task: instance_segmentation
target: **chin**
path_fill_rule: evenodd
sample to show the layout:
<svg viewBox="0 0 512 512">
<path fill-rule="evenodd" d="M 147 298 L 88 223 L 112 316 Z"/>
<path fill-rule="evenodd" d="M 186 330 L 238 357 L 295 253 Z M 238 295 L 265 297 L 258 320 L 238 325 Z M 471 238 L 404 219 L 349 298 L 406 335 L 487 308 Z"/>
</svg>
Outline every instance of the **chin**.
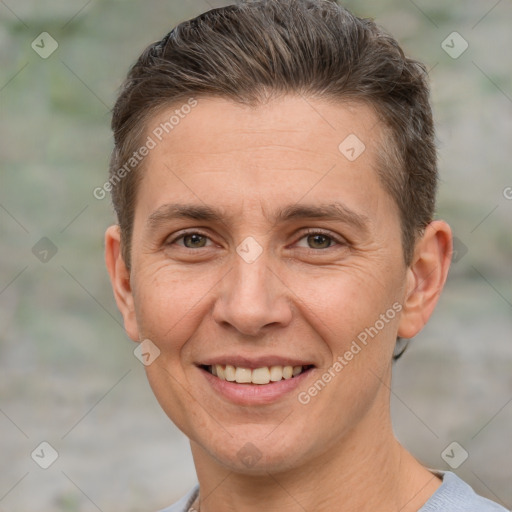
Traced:
<svg viewBox="0 0 512 512">
<path fill-rule="evenodd" d="M 292 470 L 300 465 L 300 454 L 296 453 L 291 458 L 289 451 L 277 451 L 269 452 L 263 447 L 263 452 L 252 443 L 248 442 L 240 449 L 231 451 L 227 450 L 222 450 L 219 454 L 219 450 L 215 450 L 211 452 L 214 459 L 228 470 L 238 474 L 242 474 L 256 476 L 268 476 L 268 474 L 276 474 L 286 472 Z"/>
<path fill-rule="evenodd" d="M 273 430 L 267 425 L 263 436 L 261 426 L 257 429 L 239 427 L 245 431 L 238 436 L 232 433 L 232 437 L 224 432 L 221 436 L 195 436 L 195 444 L 200 446 L 201 453 L 206 454 L 226 469 L 235 473 L 258 476 L 286 472 L 302 465 L 308 457 L 308 449 L 300 432 L 292 433 L 288 432 L 286 436 L 280 435 L 273 436 L 268 434 Z M 249 435 L 251 431 L 255 431 L 255 435 Z"/>
</svg>

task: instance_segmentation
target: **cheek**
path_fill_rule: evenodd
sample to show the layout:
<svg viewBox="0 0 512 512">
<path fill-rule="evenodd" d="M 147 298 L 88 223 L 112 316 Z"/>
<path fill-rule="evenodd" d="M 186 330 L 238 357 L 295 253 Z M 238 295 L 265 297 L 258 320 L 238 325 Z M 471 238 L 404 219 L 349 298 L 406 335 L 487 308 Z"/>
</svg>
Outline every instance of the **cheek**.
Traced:
<svg viewBox="0 0 512 512">
<path fill-rule="evenodd" d="M 307 403 L 310 415 L 321 417 L 326 431 L 339 435 L 349 429 L 361 419 L 379 395 L 383 404 L 387 389 L 382 382 L 388 382 L 390 369 L 401 307 L 399 286 L 400 280 L 396 270 L 394 276 L 389 272 L 383 280 L 376 280 L 372 272 L 353 271 L 347 270 L 334 277 L 330 276 L 310 282 L 306 279 L 302 281 L 297 293 L 300 300 L 296 302 L 307 306 L 301 307 L 301 312 L 330 353 L 315 381 L 300 390 L 301 405 Z M 333 404 L 343 405 L 333 408 Z"/>
<path fill-rule="evenodd" d="M 300 280 L 289 275 L 288 282 L 293 283 L 290 287 L 298 298 L 296 303 L 301 313 L 314 328 L 317 333 L 323 338 L 334 357 L 344 353 L 353 341 L 362 333 L 361 339 L 368 328 L 374 335 L 376 322 L 379 338 L 393 338 L 398 322 L 397 306 L 393 307 L 400 297 L 400 280 L 398 276 L 394 277 L 389 268 L 382 278 L 376 277 L 377 272 L 375 268 L 371 271 L 353 267 L 339 270 L 335 276 L 331 273 L 311 278 L 302 276 Z M 384 314 L 384 321 L 380 318 Z"/>
<path fill-rule="evenodd" d="M 196 273 L 193 277 L 170 267 L 153 267 L 149 265 L 137 275 L 138 286 L 134 286 L 135 309 L 139 330 L 143 339 L 150 339 L 161 351 L 152 364 L 145 367 L 148 381 L 159 404 L 173 422 L 184 432 L 190 432 L 191 425 L 203 421 L 197 411 L 190 407 L 190 397 L 196 395 L 188 381 L 188 376 L 185 370 L 191 359 L 189 354 L 187 341 L 194 335 L 208 311 L 208 291 L 212 289 L 215 279 Z"/>
<path fill-rule="evenodd" d="M 163 355 L 174 353 L 180 349 L 193 332 L 208 306 L 208 292 L 212 287 L 215 280 L 213 276 L 206 276 L 196 273 L 192 276 L 169 267 L 154 269 L 149 267 L 136 278 L 139 285 L 134 288 L 136 318 L 141 335 L 150 339 L 158 345 Z"/>
</svg>

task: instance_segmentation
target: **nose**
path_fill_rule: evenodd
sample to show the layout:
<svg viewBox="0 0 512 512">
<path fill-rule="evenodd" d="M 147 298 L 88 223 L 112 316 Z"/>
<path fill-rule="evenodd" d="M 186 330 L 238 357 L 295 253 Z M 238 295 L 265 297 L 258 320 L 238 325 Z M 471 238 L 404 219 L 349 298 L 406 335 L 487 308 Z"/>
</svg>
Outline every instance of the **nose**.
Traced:
<svg viewBox="0 0 512 512">
<path fill-rule="evenodd" d="M 286 327 L 292 320 L 292 311 L 289 298 L 290 292 L 277 272 L 270 268 L 268 258 L 263 254 L 255 261 L 250 264 L 236 253 L 232 270 L 224 277 L 219 285 L 219 293 L 213 309 L 213 319 L 224 328 L 230 328 L 245 336 L 257 337 L 262 335 L 270 329 L 277 327 Z"/>
</svg>

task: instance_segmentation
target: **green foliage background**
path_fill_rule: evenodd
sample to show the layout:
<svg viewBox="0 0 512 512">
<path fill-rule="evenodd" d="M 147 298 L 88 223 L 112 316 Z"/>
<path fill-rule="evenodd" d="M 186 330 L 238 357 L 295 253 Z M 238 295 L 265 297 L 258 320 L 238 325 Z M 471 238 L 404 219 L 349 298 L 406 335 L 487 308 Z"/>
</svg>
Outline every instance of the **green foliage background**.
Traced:
<svg viewBox="0 0 512 512">
<path fill-rule="evenodd" d="M 177 1 L 94 0 L 0 1 L 0 446 L 0 508 L 11 511 L 46 510 L 154 510 L 172 502 L 196 481 L 186 441 L 156 405 L 115 306 L 103 261 L 103 232 L 114 220 L 109 202 L 93 198 L 93 189 L 104 184 L 112 143 L 109 113 L 126 70 L 147 44 L 163 36 L 177 22 L 228 2 L 199 0 Z M 512 363 L 512 202 L 503 193 L 512 183 L 512 62 L 507 50 L 512 47 L 512 3 L 505 1 L 384 0 L 379 2 L 349 0 L 344 4 L 360 16 L 372 16 L 395 36 L 409 54 L 426 63 L 432 80 L 432 96 L 437 121 L 442 181 L 439 194 L 438 216 L 447 220 L 468 253 L 453 266 L 444 296 L 433 318 L 396 367 L 392 404 L 397 436 L 429 467 L 449 469 L 439 454 L 454 439 L 469 451 L 469 459 L 456 471 L 479 492 L 510 507 L 512 503 L 511 477 Z M 44 439 L 59 451 L 59 459 L 48 471 L 36 467 L 29 454 Z M 44 61 L 31 49 L 31 42 L 42 32 L 49 32 L 60 44 L 56 52 Z M 468 41 L 469 49 L 457 59 L 450 58 L 440 44 L 454 30 Z M 59 251 L 48 263 L 39 262 L 31 248 L 43 237 L 48 237 Z"/>
</svg>

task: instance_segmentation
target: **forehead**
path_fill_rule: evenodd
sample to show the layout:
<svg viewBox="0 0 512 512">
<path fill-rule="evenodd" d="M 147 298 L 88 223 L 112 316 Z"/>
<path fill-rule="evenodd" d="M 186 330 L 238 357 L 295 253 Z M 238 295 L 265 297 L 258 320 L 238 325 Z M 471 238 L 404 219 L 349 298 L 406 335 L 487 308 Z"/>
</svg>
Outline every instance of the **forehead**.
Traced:
<svg viewBox="0 0 512 512">
<path fill-rule="evenodd" d="M 320 150 L 328 157 L 341 157 L 339 144 L 348 137 L 359 135 L 367 149 L 371 152 L 381 137 L 381 128 L 373 109 L 364 103 L 332 101 L 301 96 L 284 96 L 252 107 L 222 98 L 205 97 L 194 100 L 196 107 L 188 107 L 190 100 L 159 111 L 148 123 L 147 134 L 155 139 L 157 145 L 155 154 L 171 151 L 177 156 L 181 153 L 187 153 L 187 157 L 200 157 L 202 153 L 209 153 L 210 158 L 214 152 L 259 151 L 288 145 L 296 150 Z"/>
<path fill-rule="evenodd" d="M 287 96 L 255 107 L 243 105 L 221 98 L 199 98 L 192 109 L 177 105 L 161 111 L 148 123 L 146 136 L 154 140 L 154 147 L 143 162 L 143 175 L 138 193 L 136 216 L 148 217 L 156 209 L 172 200 L 209 204 L 214 203 L 236 215 L 248 209 L 271 210 L 279 203 L 294 204 L 307 196 L 308 201 L 343 202 L 368 210 L 375 209 L 385 193 L 377 176 L 377 153 L 383 134 L 373 109 L 364 104 L 344 103 L 293 96 Z"/>
</svg>

